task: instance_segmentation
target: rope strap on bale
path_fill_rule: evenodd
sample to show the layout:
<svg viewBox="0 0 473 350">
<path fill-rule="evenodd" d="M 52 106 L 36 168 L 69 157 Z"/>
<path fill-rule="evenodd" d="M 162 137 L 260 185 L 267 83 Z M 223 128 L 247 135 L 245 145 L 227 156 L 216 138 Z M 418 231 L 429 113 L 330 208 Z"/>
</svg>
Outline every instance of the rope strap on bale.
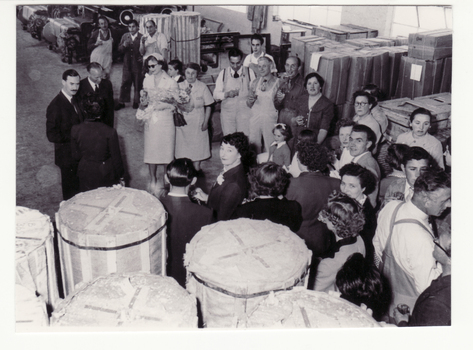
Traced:
<svg viewBox="0 0 473 350">
<path fill-rule="evenodd" d="M 139 245 L 150 240 L 154 237 L 166 227 L 166 225 L 162 225 L 156 232 L 144 239 L 131 243 L 115 247 L 98 247 L 82 246 L 75 243 L 64 238 L 59 230 L 57 231 L 62 240 L 66 243 L 70 245 L 79 249 L 86 250 L 108 251 L 125 249 L 134 246 Z"/>
<path fill-rule="evenodd" d="M 281 291 L 292 290 L 296 286 L 306 277 L 307 271 L 305 271 L 301 277 L 295 280 L 294 284 L 292 286 L 285 288 L 269 291 L 265 291 L 256 293 L 248 294 L 237 294 L 226 290 L 220 287 L 216 286 L 197 277 L 195 273 L 191 272 L 191 274 L 198 282 L 207 287 L 216 291 L 230 296 L 236 298 L 244 299 L 248 299 L 266 295 L 270 294 L 272 292 L 277 292 Z"/>
<path fill-rule="evenodd" d="M 188 42 L 197 40 L 201 38 L 200 36 L 197 37 L 192 39 L 178 40 L 177 40 L 172 37 L 171 38 L 170 37 L 171 41 L 178 42 Z"/>
</svg>

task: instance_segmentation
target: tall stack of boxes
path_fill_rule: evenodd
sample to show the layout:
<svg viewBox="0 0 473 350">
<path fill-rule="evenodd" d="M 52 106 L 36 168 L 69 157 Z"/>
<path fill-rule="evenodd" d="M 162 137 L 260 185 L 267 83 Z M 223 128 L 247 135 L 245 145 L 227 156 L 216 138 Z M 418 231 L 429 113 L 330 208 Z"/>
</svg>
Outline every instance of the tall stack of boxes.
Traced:
<svg viewBox="0 0 473 350">
<path fill-rule="evenodd" d="M 377 37 L 377 31 L 352 25 L 342 25 L 340 26 L 314 26 L 313 31 L 316 35 L 291 38 L 291 54 L 300 58 L 303 62 L 301 73 L 304 76 L 311 72 L 317 71 L 325 80 L 323 94 L 336 104 L 337 118 L 351 118 L 354 114 L 352 94 L 368 83 L 376 84 L 380 88 L 386 99 L 396 99 L 380 105 L 385 109 L 390 123 L 388 133 L 392 133 L 390 138 L 394 140 L 401 131 L 407 130 L 408 124 L 406 119 L 413 110 L 421 105 L 431 111 L 437 119 L 431 133 L 440 132 L 449 126 L 450 100 L 439 103 L 437 93 L 449 93 L 440 96 L 450 96 L 452 69 L 452 31 L 447 29 L 410 34 L 408 38 L 399 37 L 395 38 Z M 427 96 L 421 103 L 414 99 Z M 433 99 L 427 95 L 437 96 Z"/>
</svg>

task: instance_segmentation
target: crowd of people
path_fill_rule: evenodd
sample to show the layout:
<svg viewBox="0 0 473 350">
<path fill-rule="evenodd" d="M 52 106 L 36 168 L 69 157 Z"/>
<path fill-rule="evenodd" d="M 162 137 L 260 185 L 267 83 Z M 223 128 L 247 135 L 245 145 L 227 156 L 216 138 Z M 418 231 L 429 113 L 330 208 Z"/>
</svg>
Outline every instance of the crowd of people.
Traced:
<svg viewBox="0 0 473 350">
<path fill-rule="evenodd" d="M 450 269 L 451 249 L 450 216 L 444 213 L 450 205 L 450 170 L 450 144 L 445 159 L 440 141 L 428 133 L 432 120 L 431 112 L 421 107 L 410 115 L 411 131 L 402 134 L 388 148 L 386 162 L 392 171 L 384 175 L 379 164 L 381 148 L 386 141 L 387 119 L 377 104 L 380 90 L 371 84 L 353 94 L 355 115 L 350 119 L 336 118 L 335 104 L 323 95 L 324 80 L 317 72 L 300 75 L 301 60 L 293 55 L 287 58 L 284 73 L 278 73 L 272 57 L 263 51 L 264 39 L 256 33 L 251 39 L 252 53 L 246 57 L 237 47 L 228 50 L 229 66 L 220 71 L 213 94 L 199 79 L 200 67 L 197 63 L 182 64 L 177 58 L 168 61 L 167 40 L 151 20 L 146 23 L 147 35 L 139 34 L 137 21 L 131 22 L 119 45 L 119 50 L 124 53 L 122 82 L 118 103 L 114 103 L 108 61 L 110 33 L 105 19 L 99 19 L 100 28 L 90 37 L 91 61 L 87 68 L 89 76 L 81 81 L 77 71 L 67 70 L 62 77 L 62 90 L 47 108 L 47 137 L 55 146 L 55 162 L 61 169 L 63 196 L 66 201 L 79 192 L 123 182 L 124 170 L 116 131 L 113 127 L 114 111 L 125 108 L 134 86 L 133 104 L 137 118 L 144 126 L 144 161 L 149 167 L 148 191 L 160 199 L 168 212 L 168 274 L 185 287 L 186 275 L 182 260 L 186 245 L 202 226 L 219 221 L 246 218 L 271 221 L 286 226 L 304 240 L 313 254 L 308 285 L 313 290 L 339 292 L 342 297 L 358 305 L 367 304 L 377 319 L 401 325 L 450 325 Z M 220 145 L 221 172 L 209 190 L 195 183 L 204 170 L 200 163 L 210 157 L 209 123 L 212 103 L 221 100 L 221 123 L 224 136 Z M 166 176 L 159 178 L 160 169 Z"/>
</svg>

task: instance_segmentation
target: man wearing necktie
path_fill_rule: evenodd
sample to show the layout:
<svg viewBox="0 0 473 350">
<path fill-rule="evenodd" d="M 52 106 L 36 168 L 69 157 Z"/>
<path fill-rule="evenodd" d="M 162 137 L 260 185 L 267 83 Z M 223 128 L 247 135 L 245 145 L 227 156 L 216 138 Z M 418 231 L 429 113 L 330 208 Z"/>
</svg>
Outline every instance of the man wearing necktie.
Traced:
<svg viewBox="0 0 473 350">
<path fill-rule="evenodd" d="M 105 101 L 103 121 L 107 125 L 114 127 L 114 110 L 113 87 L 111 81 L 104 78 L 104 71 L 101 65 L 95 61 L 87 65 L 88 77 L 81 80 L 80 82 L 79 95 L 81 99 L 89 93 L 94 93 L 101 97 Z"/>
<path fill-rule="evenodd" d="M 71 132 L 72 126 L 81 123 L 83 119 L 82 113 L 80 105 L 77 101 L 77 93 L 79 89 L 80 81 L 80 77 L 76 70 L 70 69 L 64 72 L 62 76 L 62 89 L 56 97 L 51 102 L 47 108 L 46 115 L 46 127 L 47 137 L 49 141 L 54 143 L 55 147 L 55 164 L 61 169 L 61 176 L 63 199 L 67 200 L 71 198 L 79 192 L 79 181 L 77 173 L 78 162 L 72 157 L 71 144 Z"/>
<path fill-rule="evenodd" d="M 221 101 L 221 111 L 220 115 L 223 134 L 224 136 L 235 132 L 240 131 L 249 137 L 249 120 L 251 113 L 251 109 L 247 106 L 246 102 L 250 80 L 251 81 L 255 80 L 256 76 L 252 70 L 242 66 L 243 60 L 243 53 L 238 48 L 231 48 L 228 54 L 230 67 L 225 68 L 219 73 L 213 95 L 214 99 Z"/>
</svg>

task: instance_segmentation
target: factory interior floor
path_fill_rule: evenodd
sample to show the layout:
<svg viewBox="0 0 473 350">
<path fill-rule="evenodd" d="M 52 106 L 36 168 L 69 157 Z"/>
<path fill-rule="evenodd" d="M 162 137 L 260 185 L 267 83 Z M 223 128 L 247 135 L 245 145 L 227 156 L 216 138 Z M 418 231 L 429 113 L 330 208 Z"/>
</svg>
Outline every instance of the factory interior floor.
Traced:
<svg viewBox="0 0 473 350">
<path fill-rule="evenodd" d="M 17 20 L 16 29 L 16 93 L 16 205 L 36 209 L 50 216 L 53 221 L 62 199 L 59 168 L 54 164 L 54 144 L 48 141 L 46 134 L 46 110 L 48 105 L 61 89 L 61 76 L 64 71 L 71 68 L 77 70 L 82 79 L 87 76 L 86 63 L 73 61 L 72 64 L 62 63 L 60 53 L 48 49 L 48 43 L 43 40 L 39 41 L 22 29 L 21 21 Z M 132 109 L 130 103 L 125 108 L 115 112 L 115 127 L 118 133 L 121 151 L 125 165 L 127 186 L 145 190 L 148 179 L 148 167 L 143 161 L 143 134 L 135 122 L 136 110 Z M 202 163 L 205 179 L 201 184 L 208 188 L 221 170 L 221 165 L 218 152 L 219 142 L 212 142 L 212 157 Z M 122 62 L 112 64 L 111 80 L 114 90 L 114 98 L 118 99 L 122 75 Z M 204 75 L 217 74 L 220 68 L 215 69 L 210 68 Z M 214 119 L 218 118 L 218 113 L 214 113 Z M 217 119 L 214 123 L 220 124 Z"/>
</svg>

